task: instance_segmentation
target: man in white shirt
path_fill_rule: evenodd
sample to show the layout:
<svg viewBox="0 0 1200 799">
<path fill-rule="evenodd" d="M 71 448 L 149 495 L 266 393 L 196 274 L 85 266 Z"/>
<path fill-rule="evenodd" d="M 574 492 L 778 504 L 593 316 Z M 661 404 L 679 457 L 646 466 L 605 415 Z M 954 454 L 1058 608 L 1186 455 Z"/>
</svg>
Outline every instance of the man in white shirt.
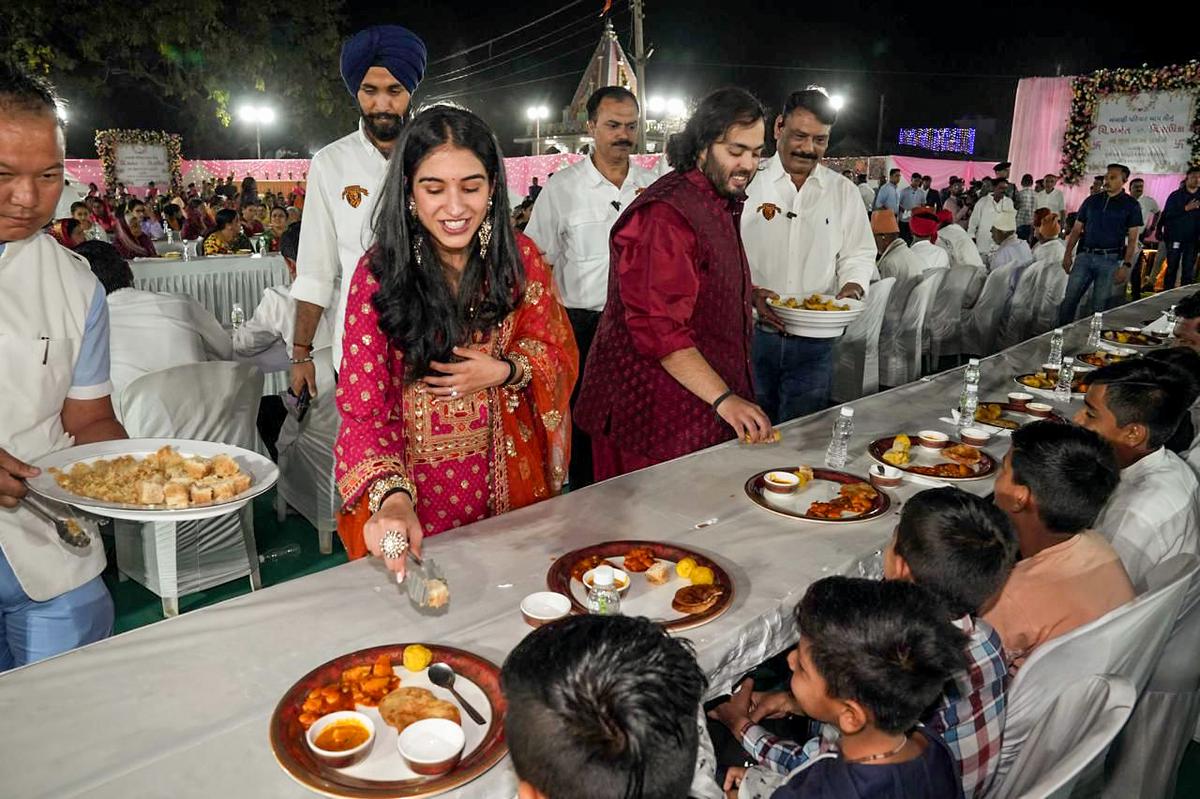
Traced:
<svg viewBox="0 0 1200 799">
<path fill-rule="evenodd" d="M 40 231 L 51 219 L 63 188 L 64 139 L 52 90 L 40 80 L 0 63 L 0 362 L 3 373 L 4 398 L 0 426 L 0 673 L 102 639 L 112 632 L 113 602 L 100 576 L 106 562 L 103 544 L 98 535 L 79 548 L 62 542 L 52 526 L 19 502 L 28 492 L 24 481 L 42 474 L 29 464 L 51 453 L 79 445 L 127 437 L 114 415 L 110 399 L 108 321 L 103 291 L 83 260 Z"/>
<path fill-rule="evenodd" d="M 1179 553 L 1200 554 L 1200 483 L 1188 464 L 1164 447 L 1188 410 L 1189 387 L 1185 377 L 1168 364 L 1150 359 L 1138 359 L 1109 365 L 1086 375 L 1088 389 L 1084 405 L 1073 421 L 1102 435 L 1112 446 L 1122 470 L 1120 483 L 1098 518 L 1095 529 L 1103 531 L 1119 554 L 1137 590 L 1145 590 L 1145 577 L 1156 565 Z"/>
<path fill-rule="evenodd" d="M 875 196 L 875 190 L 868 184 L 866 174 L 858 173 L 855 181 L 863 201 L 867 214 L 869 215 L 873 207 Z"/>
<path fill-rule="evenodd" d="M 1133 268 L 1130 276 L 1132 301 L 1141 299 L 1142 293 L 1143 274 L 1142 255 L 1147 234 L 1154 231 L 1158 215 L 1162 211 L 1153 196 L 1145 194 L 1144 179 L 1136 178 L 1129 182 L 1129 192 L 1132 197 L 1137 200 L 1142 212 L 1143 225 L 1138 231 L 1137 247 L 1132 260 Z"/>
<path fill-rule="evenodd" d="M 1015 220 L 1015 207 L 1012 200 L 1006 196 L 1007 182 L 1004 178 L 997 178 L 991 182 L 991 192 L 989 196 L 980 198 L 976 203 L 968 224 L 967 231 L 975 240 L 980 253 L 985 263 L 992 252 L 997 246 L 992 237 L 992 229 L 997 215 L 1005 211 L 1013 213 Z"/>
<path fill-rule="evenodd" d="M 936 212 L 928 208 L 918 208 L 914 213 L 910 223 L 913 240 L 910 250 L 923 262 L 925 269 L 944 267 L 948 268 L 950 264 L 948 252 L 936 245 L 939 222 Z"/>
<path fill-rule="evenodd" d="M 1061 190 L 1055 188 L 1059 176 L 1052 174 L 1047 174 L 1042 181 L 1043 187 L 1041 192 L 1036 195 L 1035 209 L 1047 208 L 1055 213 L 1060 220 L 1065 219 L 1065 198 Z"/>
<path fill-rule="evenodd" d="M 229 360 L 233 357 L 231 339 L 211 312 L 189 296 L 145 291 L 133 288 L 133 274 L 128 264 L 111 244 L 101 241 L 86 241 L 76 250 L 87 259 L 93 272 L 106 291 L 110 325 L 111 375 L 113 404 L 120 409 L 122 395 L 129 384 L 142 375 L 172 367 L 209 361 Z"/>
<path fill-rule="evenodd" d="M 1010 264 L 1018 264 L 1017 268 L 1023 268 L 1033 261 L 1032 252 L 1027 242 L 1016 235 L 1017 226 L 1015 212 L 1002 212 L 993 218 L 991 234 L 995 247 L 988 260 L 989 273 Z"/>
<path fill-rule="evenodd" d="M 291 388 L 297 395 L 306 384 L 314 397 L 317 391 L 315 368 L 312 363 L 313 339 L 324 310 L 336 304 L 333 362 L 340 369 L 342 329 L 346 311 L 346 297 L 340 286 L 348 286 L 360 259 L 373 240 L 372 213 L 381 191 L 388 159 L 408 115 L 411 98 L 424 74 L 427 50 L 419 37 L 399 25 L 382 25 L 361 30 L 344 43 L 341 55 L 341 75 L 360 110 L 360 125 L 356 131 L 326 146 L 313 157 L 309 167 L 297 277 L 290 291 L 297 304 Z"/>
<path fill-rule="evenodd" d="M 758 319 L 753 344 L 753 361 L 757 402 L 775 424 L 822 409 L 829 404 L 834 339 L 791 336 L 767 301 L 780 295 L 802 297 L 817 293 L 862 300 L 874 273 L 872 238 L 869 223 L 862 211 L 860 195 L 853 183 L 821 164 L 837 114 L 825 93 L 814 88 L 790 93 L 773 127 L 778 151 L 749 187 L 741 222 L 742 237 L 754 286 L 754 304 Z"/>
<path fill-rule="evenodd" d="M 586 103 L 588 116 L 587 129 L 595 144 L 589 156 L 562 170 L 540 190 L 525 232 L 538 246 L 553 269 L 556 286 L 571 323 L 579 350 L 581 374 L 574 391 L 572 405 L 578 394 L 586 361 L 607 298 L 610 263 L 609 232 L 621 213 L 641 191 L 656 180 L 654 173 L 633 163 L 630 156 L 638 137 L 639 106 L 635 94 L 620 86 L 605 86 L 593 93 Z M 590 439 L 577 425 L 573 427 L 569 475 L 571 488 L 580 488 L 593 482 Z"/>
</svg>

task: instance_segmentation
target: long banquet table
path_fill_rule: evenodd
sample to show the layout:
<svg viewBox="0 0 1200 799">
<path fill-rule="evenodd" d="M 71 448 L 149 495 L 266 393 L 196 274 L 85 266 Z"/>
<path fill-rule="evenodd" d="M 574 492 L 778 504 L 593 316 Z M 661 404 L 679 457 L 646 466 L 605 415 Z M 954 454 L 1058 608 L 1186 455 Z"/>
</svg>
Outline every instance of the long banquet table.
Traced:
<svg viewBox="0 0 1200 799">
<path fill-rule="evenodd" d="M 209 309 L 223 325 L 230 322 L 233 303 L 241 304 L 248 319 L 258 304 L 266 287 L 290 284 L 290 276 L 282 257 L 277 254 L 255 255 L 207 256 L 187 261 L 180 259 L 136 259 L 130 264 L 134 275 L 134 287 L 142 290 L 190 295 Z"/>
<path fill-rule="evenodd" d="M 849 572 L 885 544 L 896 523 L 896 511 L 871 522 L 838 526 L 787 520 L 752 505 L 742 491 L 748 475 L 773 466 L 821 463 L 836 409 L 784 424 L 782 444 L 756 448 L 732 442 L 428 540 L 426 549 L 448 573 L 453 595 L 448 613 L 432 617 L 418 614 L 376 561 L 360 560 L 136 630 L 0 677 L 0 795 L 27 797 L 258 797 L 310 797 L 275 764 L 268 742 L 268 721 L 278 699 L 299 676 L 332 657 L 361 648 L 402 641 L 432 641 L 472 650 L 498 663 L 528 631 L 517 609 L 521 597 L 545 587 L 545 571 L 555 557 L 579 546 L 617 538 L 646 538 L 685 544 L 720 560 L 736 583 L 734 606 L 713 622 L 685 633 L 711 681 L 710 696 L 725 692 L 740 674 L 796 640 L 790 610 L 810 583 L 826 575 Z M 866 444 L 876 437 L 927 428 L 953 430 L 939 419 L 958 398 L 961 368 L 857 401 L 849 471 L 866 474 Z M 1043 335 L 983 361 L 981 398 L 1000 399 L 1016 388 L 1011 376 L 1044 362 L 1048 344 Z M 513 797 L 516 783 L 507 759 L 480 778 L 445 797 Z M 1155 295 L 1106 314 L 1113 325 L 1141 324 L 1195 288 Z M 1078 352 L 1086 336 L 1086 320 L 1067 331 L 1067 352 Z M 907 483 L 891 493 L 900 502 L 922 488 Z M 991 492 L 991 479 L 963 486 L 980 495 Z M 1002 457 L 1008 440 L 998 436 L 986 449 Z"/>
</svg>

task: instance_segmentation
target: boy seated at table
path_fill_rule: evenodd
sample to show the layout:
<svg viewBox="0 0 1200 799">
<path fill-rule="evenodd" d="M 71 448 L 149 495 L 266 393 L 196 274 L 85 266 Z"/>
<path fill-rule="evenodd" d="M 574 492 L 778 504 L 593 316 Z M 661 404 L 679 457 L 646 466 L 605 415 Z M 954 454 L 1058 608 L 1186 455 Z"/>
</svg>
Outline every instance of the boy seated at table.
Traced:
<svg viewBox="0 0 1200 799">
<path fill-rule="evenodd" d="M 504 663 L 500 680 L 508 705 L 504 730 L 518 783 L 517 799 L 679 799 L 690 796 L 720 797 L 720 790 L 711 780 L 711 764 L 697 764 L 703 730 L 697 714 L 707 682 L 686 642 L 671 637 L 657 624 L 645 618 L 588 615 L 571 617 L 536 629 L 515 647 Z"/>
<path fill-rule="evenodd" d="M 1008 673 L 998 632 L 976 615 L 1004 584 L 1017 556 L 1017 541 L 1008 519 L 991 502 L 953 487 L 920 491 L 904 504 L 899 523 L 884 555 L 884 579 L 914 582 L 932 592 L 948 610 L 946 618 L 967 636 L 966 665 L 947 682 L 937 702 L 923 712 L 922 721 L 943 738 L 957 762 L 965 797 L 983 796 L 995 772 L 1005 714 Z M 751 697 L 750 725 L 740 739 L 745 748 L 760 764 L 785 773 L 802 764 L 809 756 L 803 744 L 776 738 L 757 723 L 762 720 L 800 712 L 789 692 L 755 693 Z M 735 735 L 744 724 L 745 718 L 729 718 Z"/>
<path fill-rule="evenodd" d="M 1193 379 L 1167 363 L 1146 357 L 1111 364 L 1084 375 L 1087 391 L 1084 405 L 1075 416 L 1076 423 L 1099 434 L 1111 445 L 1121 470 L 1120 483 L 1100 513 L 1096 526 L 1118 553 L 1136 589 L 1144 589 L 1147 575 L 1157 565 L 1179 553 L 1200 554 L 1200 484 L 1188 463 L 1165 447 L 1188 414 L 1194 387 Z"/>
<path fill-rule="evenodd" d="M 957 799 L 963 794 L 955 759 L 940 737 L 917 722 L 928 707 L 937 702 L 947 680 L 965 667 L 966 636 L 946 620 L 946 610 L 931 592 L 903 580 L 879 581 L 838 576 L 826 578 L 811 585 L 794 612 L 801 639 L 790 655 L 792 707 L 823 726 L 823 735 L 806 743 L 806 758 L 783 778 L 765 767 L 729 768 L 725 778 L 726 792 L 737 799 L 902 799 L 910 797 Z"/>
<path fill-rule="evenodd" d="M 1097 434 L 1078 426 L 1046 420 L 1030 423 L 1013 432 L 1011 448 L 1003 460 L 994 488 L 994 502 L 1007 514 L 1017 532 L 1022 559 L 1015 565 L 994 603 L 982 614 L 1000 635 L 1011 672 L 1015 673 L 1038 646 L 1100 617 L 1134 598 L 1133 586 L 1119 556 L 1100 531 L 1090 529 L 1121 478 L 1112 448 Z"/>
</svg>

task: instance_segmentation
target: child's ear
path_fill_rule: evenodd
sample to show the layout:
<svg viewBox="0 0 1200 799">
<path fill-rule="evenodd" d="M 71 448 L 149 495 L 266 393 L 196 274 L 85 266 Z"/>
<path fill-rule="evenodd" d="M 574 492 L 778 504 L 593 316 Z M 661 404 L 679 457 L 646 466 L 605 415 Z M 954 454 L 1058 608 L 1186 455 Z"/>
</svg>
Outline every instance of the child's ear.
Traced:
<svg viewBox="0 0 1200 799">
<path fill-rule="evenodd" d="M 518 782 L 517 795 L 517 799 L 546 799 L 545 795 L 530 784 L 522 780 Z"/>
<path fill-rule="evenodd" d="M 869 715 L 866 709 L 856 700 L 839 700 L 838 705 L 836 724 L 842 735 L 852 735 L 862 731 L 869 721 Z"/>
</svg>

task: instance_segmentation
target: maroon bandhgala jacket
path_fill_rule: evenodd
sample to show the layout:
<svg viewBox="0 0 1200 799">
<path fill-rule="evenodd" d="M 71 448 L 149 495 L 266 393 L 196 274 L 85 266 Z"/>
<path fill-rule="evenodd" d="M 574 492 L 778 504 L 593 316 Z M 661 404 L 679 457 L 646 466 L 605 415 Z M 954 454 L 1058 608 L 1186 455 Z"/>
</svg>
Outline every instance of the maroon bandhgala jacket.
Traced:
<svg viewBox="0 0 1200 799">
<path fill-rule="evenodd" d="M 584 372 L 585 376 L 575 410 L 576 423 L 597 439 L 603 439 L 636 461 L 658 463 L 732 439 L 734 431 L 703 402 L 675 380 L 659 362 L 672 352 L 694 346 L 737 395 L 754 401 L 750 355 L 752 331 L 751 277 L 740 235 L 742 202 L 721 197 L 699 169 L 665 175 L 641 193 L 616 222 L 611 233 L 609 295 Z"/>
</svg>

